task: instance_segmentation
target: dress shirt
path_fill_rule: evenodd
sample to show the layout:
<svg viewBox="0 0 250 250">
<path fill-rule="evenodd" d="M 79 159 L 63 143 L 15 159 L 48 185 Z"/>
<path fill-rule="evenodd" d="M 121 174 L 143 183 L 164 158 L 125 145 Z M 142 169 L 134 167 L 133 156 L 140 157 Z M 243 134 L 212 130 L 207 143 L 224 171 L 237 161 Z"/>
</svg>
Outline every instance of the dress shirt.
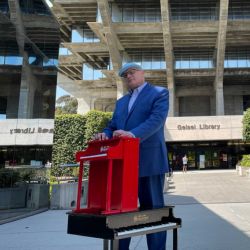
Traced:
<svg viewBox="0 0 250 250">
<path fill-rule="evenodd" d="M 128 112 L 130 112 L 131 108 L 136 100 L 139 94 L 146 85 L 147 84 L 146 82 L 140 86 L 132 91 L 132 93 L 129 101 L 128 108 Z"/>
</svg>

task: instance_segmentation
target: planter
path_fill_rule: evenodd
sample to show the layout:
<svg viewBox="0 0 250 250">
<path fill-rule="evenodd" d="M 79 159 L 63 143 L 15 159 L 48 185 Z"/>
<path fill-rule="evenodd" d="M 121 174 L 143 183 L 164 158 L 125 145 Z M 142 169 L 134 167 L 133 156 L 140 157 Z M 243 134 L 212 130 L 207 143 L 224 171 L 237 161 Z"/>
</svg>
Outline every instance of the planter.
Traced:
<svg viewBox="0 0 250 250">
<path fill-rule="evenodd" d="M 10 188 L 0 188 L 0 209 L 8 209 L 21 208 L 25 208 L 26 204 L 26 197 L 27 185 L 22 185 L 22 186 Z"/>
<path fill-rule="evenodd" d="M 248 176 L 249 174 L 250 167 L 249 169 L 249 167 L 245 167 L 239 166 L 239 172 L 238 172 L 240 176 Z"/>
<path fill-rule="evenodd" d="M 28 185 L 27 194 L 27 208 L 38 209 L 38 208 L 49 207 L 49 184 L 30 184 Z"/>
<path fill-rule="evenodd" d="M 52 185 L 52 190 L 51 194 L 50 207 L 52 209 L 72 209 L 76 207 L 77 188 L 78 184 L 77 182 L 73 183 L 69 183 L 57 184 Z M 86 205 L 88 185 L 88 181 L 84 180 L 82 183 L 82 190 L 81 207 L 83 207 Z"/>
</svg>

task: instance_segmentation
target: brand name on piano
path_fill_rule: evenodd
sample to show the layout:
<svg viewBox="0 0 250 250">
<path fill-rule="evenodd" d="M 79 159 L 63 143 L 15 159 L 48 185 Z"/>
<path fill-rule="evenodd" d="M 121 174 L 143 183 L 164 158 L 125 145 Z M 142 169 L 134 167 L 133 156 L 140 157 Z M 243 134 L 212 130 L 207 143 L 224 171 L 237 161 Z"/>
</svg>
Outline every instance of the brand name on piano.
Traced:
<svg viewBox="0 0 250 250">
<path fill-rule="evenodd" d="M 145 214 L 140 215 L 134 216 L 134 222 L 144 222 L 148 220 L 149 218 L 149 216 Z"/>
<path fill-rule="evenodd" d="M 100 152 L 104 152 L 108 151 L 109 147 L 110 146 L 101 146 L 100 148 Z"/>
</svg>

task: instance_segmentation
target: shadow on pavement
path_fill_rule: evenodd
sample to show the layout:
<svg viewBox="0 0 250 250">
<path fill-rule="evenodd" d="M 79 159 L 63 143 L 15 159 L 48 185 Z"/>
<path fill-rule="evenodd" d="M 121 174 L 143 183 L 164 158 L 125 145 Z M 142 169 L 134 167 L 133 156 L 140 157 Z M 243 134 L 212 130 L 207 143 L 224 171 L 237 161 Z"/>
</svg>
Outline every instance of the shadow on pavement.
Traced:
<svg viewBox="0 0 250 250">
<path fill-rule="evenodd" d="M 250 205 L 247 203 L 228 203 L 206 204 L 202 204 L 191 196 L 187 196 L 173 195 L 169 193 L 165 195 L 166 205 L 175 205 L 174 212 L 175 217 L 182 218 L 182 227 L 179 231 L 179 250 L 248 250 L 250 246 L 250 219 L 249 210 Z M 168 249 L 172 249 L 172 231 L 167 234 L 169 238 L 168 243 Z M 248 218 L 240 217 L 238 216 L 248 214 Z"/>
</svg>

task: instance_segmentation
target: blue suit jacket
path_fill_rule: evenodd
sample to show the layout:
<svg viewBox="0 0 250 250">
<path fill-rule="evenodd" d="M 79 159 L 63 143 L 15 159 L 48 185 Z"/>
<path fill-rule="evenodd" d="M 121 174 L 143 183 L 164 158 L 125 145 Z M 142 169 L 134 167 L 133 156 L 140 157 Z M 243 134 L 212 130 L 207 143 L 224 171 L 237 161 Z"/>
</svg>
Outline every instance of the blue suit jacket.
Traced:
<svg viewBox="0 0 250 250">
<path fill-rule="evenodd" d="M 140 177 L 154 175 L 162 174 L 168 171 L 167 149 L 166 148 L 164 136 L 164 125 L 168 113 L 169 103 L 169 97 L 168 90 L 164 88 L 147 84 L 139 94 L 129 113 L 128 112 L 128 106 L 130 95 L 128 94 L 124 96 L 117 101 L 113 116 L 107 127 L 103 130 L 110 139 L 114 130 L 122 129 L 123 130 L 132 132 L 137 138 L 140 138 L 139 174 Z"/>
</svg>

